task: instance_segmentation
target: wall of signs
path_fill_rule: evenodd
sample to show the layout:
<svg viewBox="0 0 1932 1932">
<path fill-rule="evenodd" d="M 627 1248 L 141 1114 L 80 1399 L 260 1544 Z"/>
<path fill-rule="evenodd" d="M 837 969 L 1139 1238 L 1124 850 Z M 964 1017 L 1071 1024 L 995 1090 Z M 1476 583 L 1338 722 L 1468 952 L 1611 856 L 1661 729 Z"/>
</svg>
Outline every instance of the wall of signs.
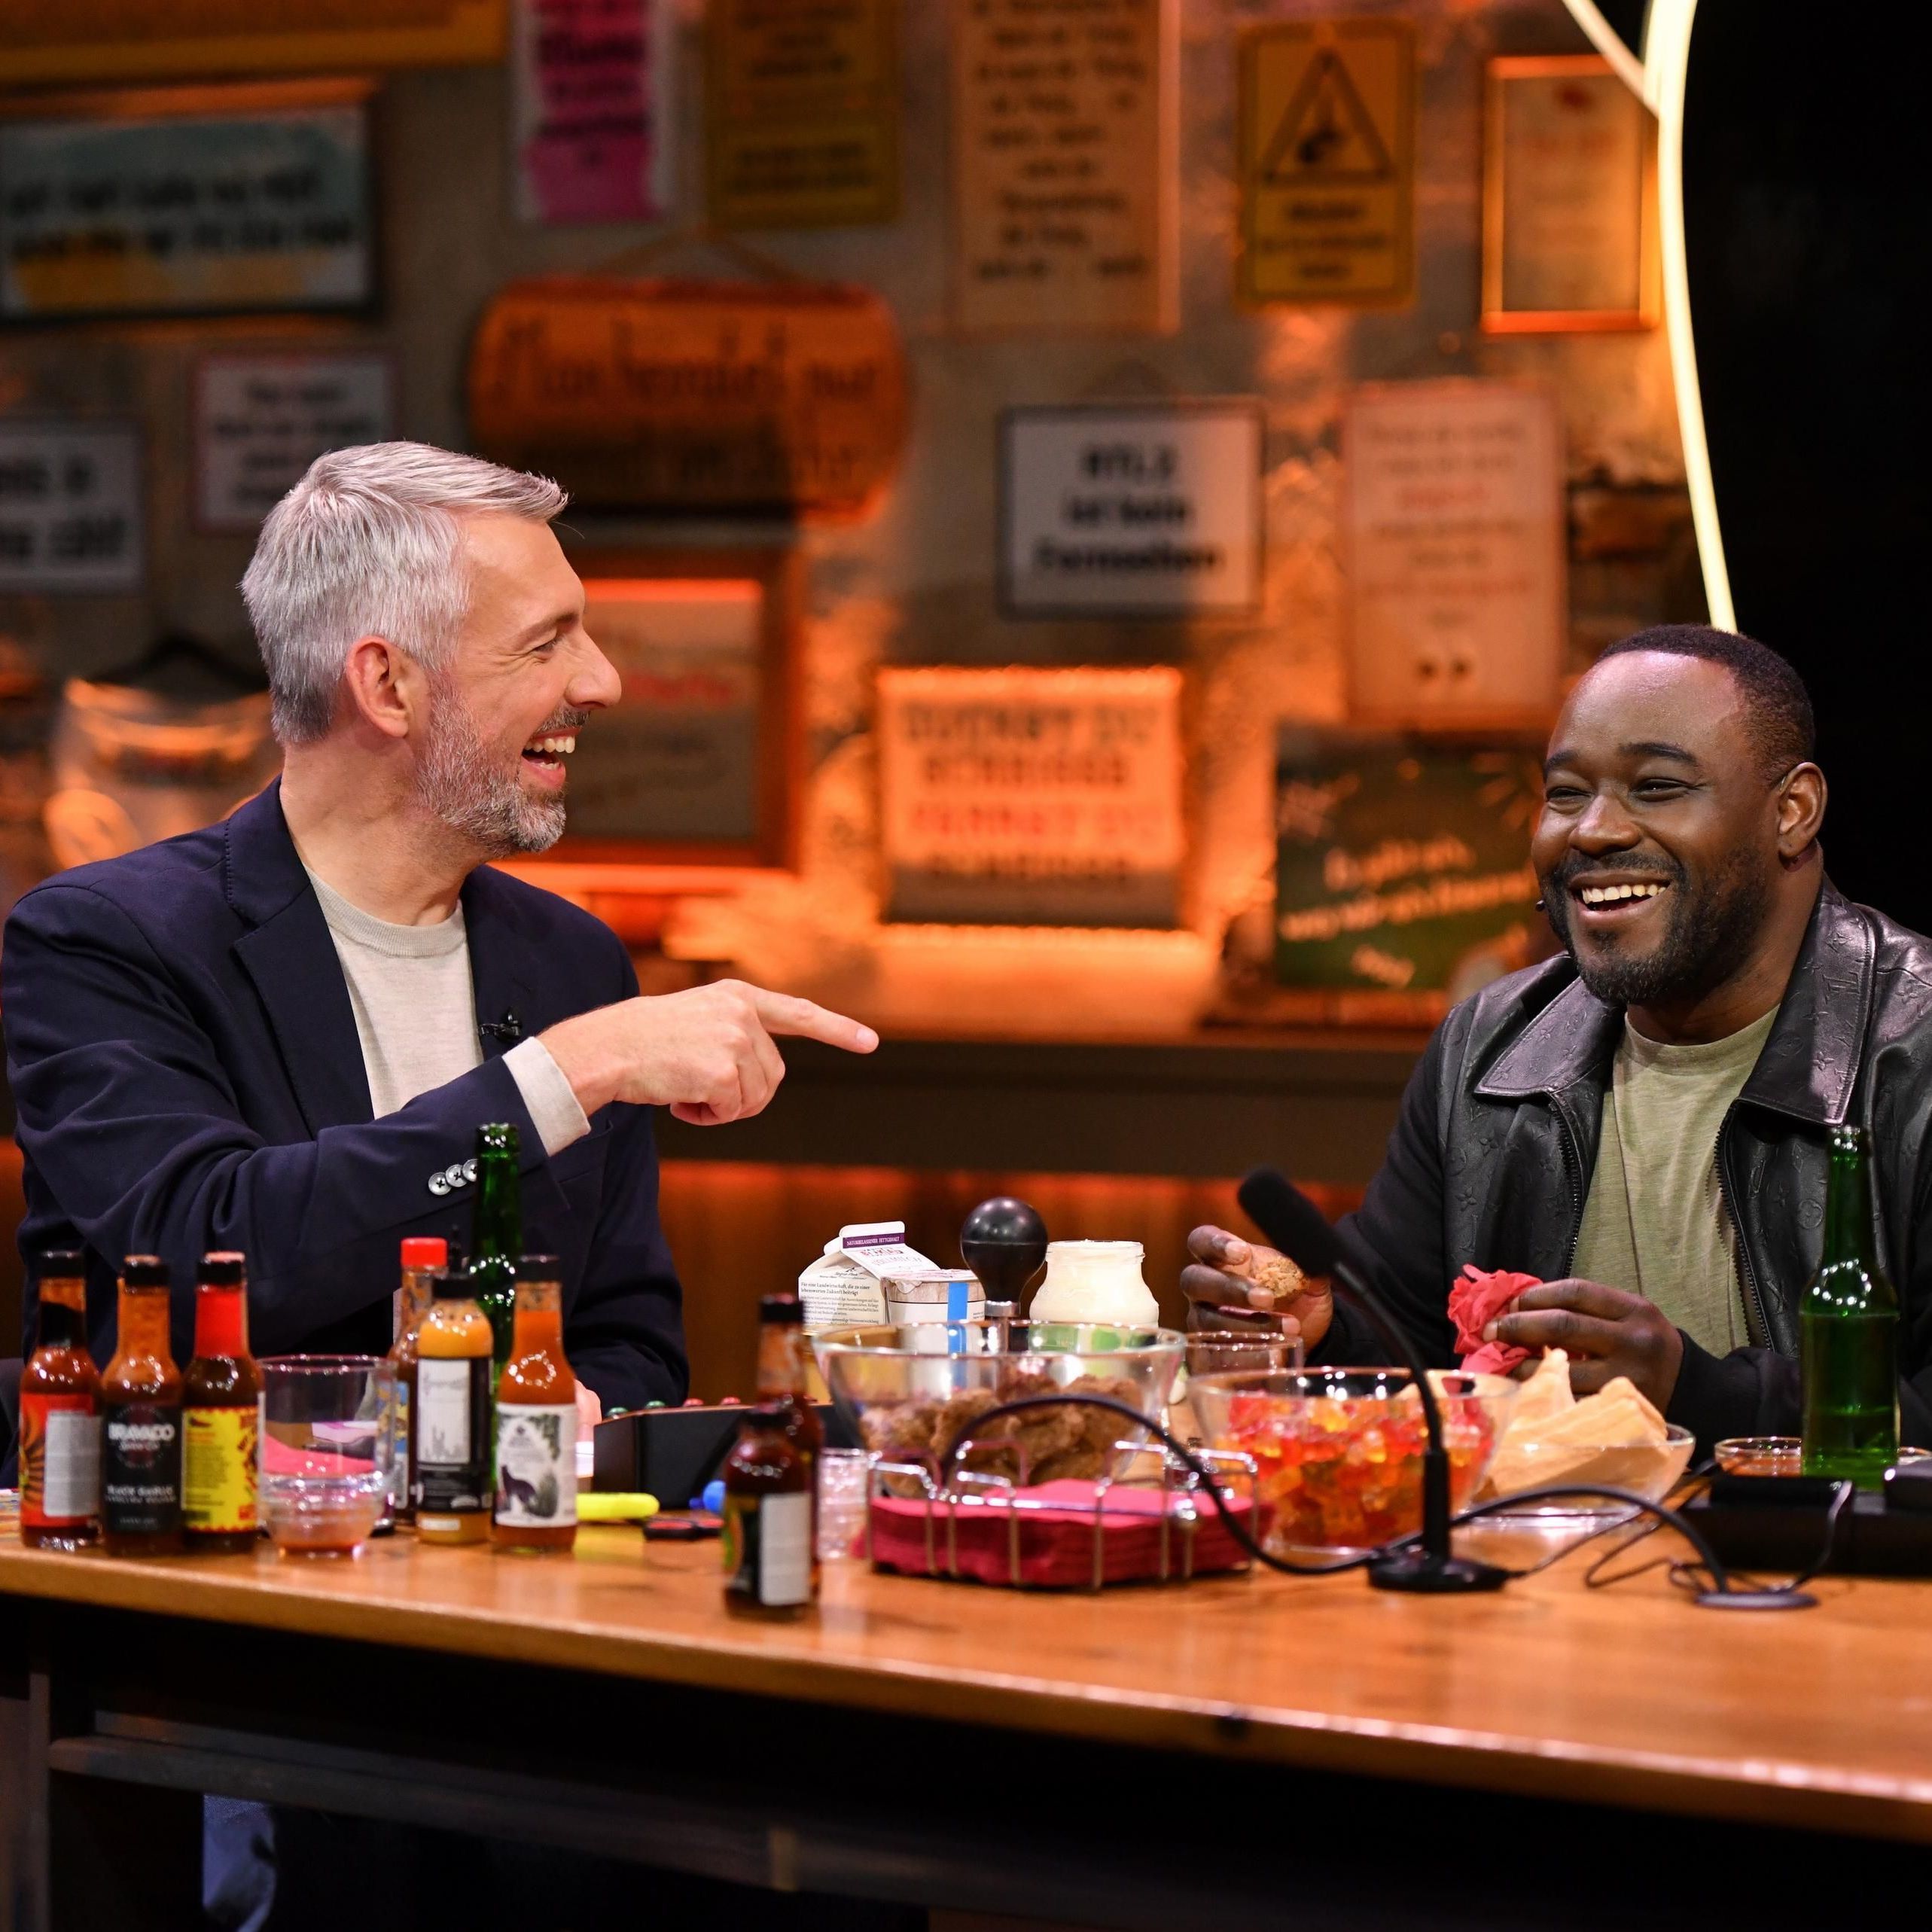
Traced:
<svg viewBox="0 0 1932 1932">
<path fill-rule="evenodd" d="M 1515 744 L 1598 647 L 1645 623 L 1701 615 L 1664 332 L 1651 328 L 1650 126 L 1559 10 L 1506 0 L 1315 0 L 1296 6 L 1135 0 L 288 0 L 264 11 L 223 0 L 16 0 L 0 24 L 0 637 L 58 684 L 180 632 L 245 665 L 255 652 L 235 590 L 264 512 L 320 449 L 394 436 L 477 452 L 555 475 L 573 495 L 563 538 L 602 584 L 596 612 L 631 699 L 577 754 L 578 842 L 600 852 L 592 902 L 609 911 L 631 879 L 635 937 L 825 998 L 919 1012 L 919 981 L 996 943 L 1021 965 L 1050 943 L 1096 986 L 1160 956 L 1108 1009 L 1185 1028 L 1238 965 L 1278 993 L 1277 733 L 1284 726 Z M 1086 772 L 1105 731 L 1126 779 L 1044 789 L 1045 766 L 910 757 L 915 698 L 924 730 L 1059 732 Z M 1393 997 L 1400 965 L 1297 955 L 1296 992 Z M 998 1029 L 1010 991 L 976 1008 L 955 989 L 934 1022 Z"/>
</svg>

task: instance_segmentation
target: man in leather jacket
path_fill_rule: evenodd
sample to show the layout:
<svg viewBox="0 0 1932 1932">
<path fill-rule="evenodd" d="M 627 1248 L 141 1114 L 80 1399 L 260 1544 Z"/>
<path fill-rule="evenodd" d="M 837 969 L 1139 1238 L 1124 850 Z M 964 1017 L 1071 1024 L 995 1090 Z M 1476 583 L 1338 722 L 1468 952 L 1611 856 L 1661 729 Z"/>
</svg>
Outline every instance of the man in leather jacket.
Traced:
<svg viewBox="0 0 1932 1932">
<path fill-rule="evenodd" d="M 1873 1149 L 1878 1256 L 1900 1293 L 1902 1439 L 1932 1443 L 1932 1208 L 1926 1153 L 1932 1078 L 1932 943 L 1842 897 L 1826 878 L 1818 840 L 1827 787 L 1812 756 L 1811 706 L 1795 672 L 1763 645 L 1703 627 L 1668 626 L 1614 645 L 1577 685 L 1553 734 L 1531 856 L 1563 955 L 1499 980 L 1455 1008 L 1434 1035 L 1409 1086 L 1384 1166 L 1341 1231 L 1349 1257 L 1381 1287 L 1429 1361 L 1454 1361 L 1446 1291 L 1465 1263 L 1539 1278 L 1489 1331 L 1502 1343 L 1566 1349 L 1579 1394 L 1623 1374 L 1707 1447 L 1725 1435 L 1795 1432 L 1799 1423 L 1798 1303 L 1819 1258 L 1830 1126 L 1863 1126 Z M 1269 1253 L 1220 1228 L 1199 1228 L 1182 1281 L 1197 1321 L 1217 1326 L 1255 1310 L 1286 1315 L 1318 1361 L 1386 1359 L 1363 1318 L 1313 1281 L 1281 1303 L 1254 1278 Z"/>
</svg>

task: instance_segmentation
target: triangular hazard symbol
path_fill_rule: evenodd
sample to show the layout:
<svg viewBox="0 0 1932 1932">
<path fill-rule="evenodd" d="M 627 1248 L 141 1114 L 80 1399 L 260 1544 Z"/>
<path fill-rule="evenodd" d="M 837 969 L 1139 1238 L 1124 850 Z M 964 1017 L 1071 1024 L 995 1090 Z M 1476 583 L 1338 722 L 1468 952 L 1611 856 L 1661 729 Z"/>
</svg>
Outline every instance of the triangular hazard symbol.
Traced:
<svg viewBox="0 0 1932 1932">
<path fill-rule="evenodd" d="M 1324 49 L 1312 61 L 1262 156 L 1258 178 L 1266 186 L 1287 186 L 1313 181 L 1366 183 L 1388 180 L 1394 172 L 1390 154 L 1342 62 L 1333 50 Z"/>
</svg>

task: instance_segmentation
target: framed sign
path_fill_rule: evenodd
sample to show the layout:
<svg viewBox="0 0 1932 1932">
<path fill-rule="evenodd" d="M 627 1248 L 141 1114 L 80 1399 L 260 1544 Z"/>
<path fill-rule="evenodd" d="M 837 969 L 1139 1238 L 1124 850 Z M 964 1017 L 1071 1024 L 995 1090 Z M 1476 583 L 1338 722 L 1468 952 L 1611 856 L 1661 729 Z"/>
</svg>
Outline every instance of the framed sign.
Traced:
<svg viewBox="0 0 1932 1932">
<path fill-rule="evenodd" d="M 723 229 L 813 227 L 884 223 L 896 218 L 900 206 L 900 79 L 899 35 L 901 0 L 818 0 L 810 8 L 771 5 L 769 0 L 712 0 L 705 24 L 707 206 L 712 224 Z"/>
<path fill-rule="evenodd" d="M 142 453 L 139 430 L 131 422 L 0 419 L 0 593 L 59 592 L 108 594 L 138 592 L 143 584 L 145 560 Z"/>
<path fill-rule="evenodd" d="M 952 303 L 955 326 L 967 333 L 1170 332 L 1178 325 L 1178 0 L 952 0 L 954 230 Z"/>
<path fill-rule="evenodd" d="M 1486 95 L 1483 328 L 1492 334 L 1636 329 L 1655 326 L 1659 309 L 1655 125 L 1647 110 L 1604 59 L 1587 55 L 1493 59 L 1488 64 Z"/>
<path fill-rule="evenodd" d="M 570 560 L 586 586 L 586 627 L 623 678 L 623 699 L 583 727 L 569 767 L 568 834 L 550 855 L 532 864 L 598 867 L 605 889 L 623 888 L 625 867 L 782 868 L 794 863 L 800 776 L 796 693 L 796 562 L 788 550 L 751 549 L 570 550 Z"/>
<path fill-rule="evenodd" d="M 1275 980 L 1281 986 L 1456 998 L 1531 959 L 1542 922 L 1534 910 L 1538 887 L 1528 857 L 1531 827 L 1541 799 L 1541 741 L 1463 742 L 1320 731 L 1284 725 L 1279 733 L 1276 772 Z"/>
<path fill-rule="evenodd" d="M 671 206 L 674 155 L 675 20 L 672 0 L 516 0 L 513 60 L 514 195 L 520 221 L 550 224 L 655 220 Z"/>
<path fill-rule="evenodd" d="M 394 434 L 395 368 L 389 355 L 372 352 L 307 354 L 212 354 L 202 357 L 196 369 L 194 411 L 195 519 L 198 528 L 212 534 L 250 534 L 318 456 L 330 450 L 388 440 Z"/>
<path fill-rule="evenodd" d="M 373 300 L 375 273 L 366 83 L 333 81 L 13 99 L 0 111 L 0 319 L 14 321 L 283 310 L 357 310 Z"/>
<path fill-rule="evenodd" d="M 1359 19 L 1263 25 L 1247 30 L 1239 40 L 1237 171 L 1241 209 L 1236 294 L 1243 303 L 1394 304 L 1408 301 L 1414 288 L 1415 58 L 1413 26 L 1399 19 Z"/>
<path fill-rule="evenodd" d="M 1253 613 L 1260 601 L 1262 412 L 1258 401 L 1235 399 L 1129 405 L 1101 404 L 1010 410 L 1001 419 L 1000 433 L 1000 587 L 1002 608 L 1008 617 L 1174 617 Z"/>
<path fill-rule="evenodd" d="M 836 519 L 861 517 L 874 506 L 897 467 L 910 408 L 904 352 L 891 309 L 873 291 L 850 285 L 794 281 L 663 281 L 559 276 L 510 283 L 488 306 L 473 342 L 468 373 L 471 433 L 480 453 L 511 466 L 555 475 L 581 507 L 687 514 L 717 510 L 800 513 Z"/>
<path fill-rule="evenodd" d="M 1568 618 L 1564 440 L 1560 406 L 1553 389 L 1534 382 L 1452 379 L 1363 385 L 1344 406 L 1341 517 L 1349 614 L 1351 709 L 1357 718 L 1381 723 L 1518 727 L 1547 724 L 1555 709 Z"/>
<path fill-rule="evenodd" d="M 0 10 L 0 71 L 14 87 L 154 81 L 215 75 L 312 74 L 430 66 L 494 63 L 503 55 L 504 0 L 275 0 L 272 8 L 241 0 L 9 0 Z"/>
<path fill-rule="evenodd" d="M 1167 928 L 1180 923 L 1186 846 L 1181 672 L 1170 667 L 1043 669 L 886 668 L 878 673 L 877 733 L 888 919 L 944 923 Z"/>
</svg>

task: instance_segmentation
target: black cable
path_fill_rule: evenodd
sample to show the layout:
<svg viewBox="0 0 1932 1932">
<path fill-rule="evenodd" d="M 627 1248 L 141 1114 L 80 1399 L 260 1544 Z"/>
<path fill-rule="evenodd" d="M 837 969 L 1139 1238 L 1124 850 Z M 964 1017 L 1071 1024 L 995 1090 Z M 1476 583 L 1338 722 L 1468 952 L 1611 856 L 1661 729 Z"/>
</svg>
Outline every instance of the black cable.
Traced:
<svg viewBox="0 0 1932 1932">
<path fill-rule="evenodd" d="M 995 1406 L 975 1417 L 942 1459 L 937 1476 L 943 1491 L 958 1466 L 961 1453 L 985 1425 L 995 1418 L 1069 1405 L 1100 1409 L 1124 1417 L 1160 1441 L 1180 1463 L 1205 1486 L 1225 1527 L 1251 1558 L 1280 1573 L 1299 1576 L 1331 1574 L 1362 1566 L 1384 1552 L 1378 1548 L 1319 1565 L 1300 1565 L 1266 1552 L 1228 1505 L 1214 1473 L 1165 1428 L 1128 1404 L 1111 1397 L 1070 1393 L 1019 1398 Z M 1713 1580 L 1712 1595 L 1737 1595 L 1725 1567 L 1701 1532 L 1677 1512 L 1635 1492 L 1610 1486 L 1553 1486 L 1518 1493 L 1466 1510 L 1454 1519 L 1458 1525 L 1534 1501 L 1585 1497 L 1610 1499 L 1627 1505 L 1685 1536 Z M 1830 1558 L 1842 1497 L 1834 1503 L 1827 1547 L 1821 1562 Z M 1385 1547 L 1397 1549 L 1417 1540 L 1412 1534 Z M 1794 1592 L 1802 1577 L 1785 1588 Z"/>
</svg>

